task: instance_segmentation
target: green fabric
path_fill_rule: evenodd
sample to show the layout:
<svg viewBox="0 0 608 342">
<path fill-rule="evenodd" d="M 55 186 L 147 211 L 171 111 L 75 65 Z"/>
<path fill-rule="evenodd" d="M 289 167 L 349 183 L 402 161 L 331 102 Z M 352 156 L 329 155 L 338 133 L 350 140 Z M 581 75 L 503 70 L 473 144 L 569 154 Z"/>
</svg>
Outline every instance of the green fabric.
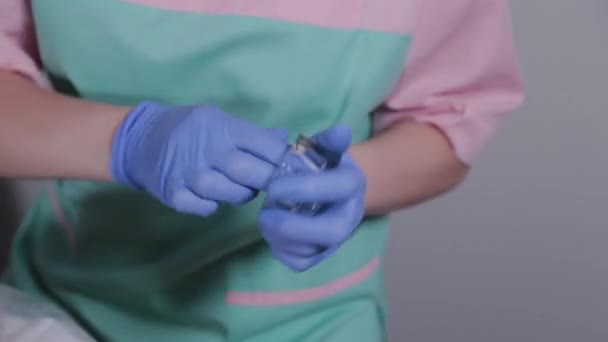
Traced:
<svg viewBox="0 0 608 342">
<path fill-rule="evenodd" d="M 256 219 L 261 199 L 240 207 L 223 207 L 209 219 L 178 214 L 146 195 L 114 184 L 82 181 L 57 181 L 38 201 L 19 230 L 14 244 L 7 282 L 60 304 L 97 338 L 106 341 L 377 341 L 384 340 L 384 303 L 381 267 L 371 278 L 343 292 L 310 302 L 283 306 L 251 307 L 226 304 L 226 291 L 286 291 L 320 286 L 353 272 L 383 254 L 387 231 L 387 218 L 368 219 L 337 254 L 318 267 L 301 274 L 293 273 L 274 260 L 257 231 Z M 384 33 L 322 28 L 265 19 L 171 12 L 107 0 L 36 0 L 32 1 L 42 58 L 56 88 L 88 99 L 121 104 L 133 104 L 146 99 L 175 104 L 205 103 L 214 105 L 266 127 L 288 127 L 292 134 L 311 134 L 339 122 L 352 126 L 356 142 L 368 139 L 371 129 L 370 113 L 386 98 L 401 73 L 411 37 Z M 76 237 L 76 247 L 71 247 L 63 226 L 56 217 L 51 199 L 55 197 Z"/>
</svg>

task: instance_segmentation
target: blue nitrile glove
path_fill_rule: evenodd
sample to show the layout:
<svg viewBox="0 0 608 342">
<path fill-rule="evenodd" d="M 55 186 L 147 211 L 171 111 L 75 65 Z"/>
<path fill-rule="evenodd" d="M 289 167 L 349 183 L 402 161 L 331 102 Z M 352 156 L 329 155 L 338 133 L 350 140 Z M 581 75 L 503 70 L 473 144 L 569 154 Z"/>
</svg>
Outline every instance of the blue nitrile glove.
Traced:
<svg viewBox="0 0 608 342">
<path fill-rule="evenodd" d="M 363 172 L 346 152 L 351 142 L 351 134 L 349 129 L 344 127 L 335 127 L 317 135 L 314 139 L 327 148 L 339 153 L 343 153 L 341 161 L 337 168 L 316 174 L 294 174 L 279 178 L 269 185 L 267 196 L 274 200 L 310 203 L 322 203 L 328 205 L 321 213 L 315 216 L 294 213 L 275 208 L 263 209 L 258 217 L 262 235 L 268 243 L 275 258 L 293 270 L 300 272 L 309 269 L 333 254 L 353 233 L 364 217 L 364 202 L 366 187 L 366 179 Z"/>
<path fill-rule="evenodd" d="M 211 106 L 166 106 L 151 102 L 143 102 L 132 109 L 115 133 L 112 149 L 111 172 L 117 182 L 147 191 L 166 205 L 182 212 L 205 216 L 213 213 L 220 202 L 242 204 L 254 198 L 260 190 L 265 188 L 270 177 L 287 147 L 287 131 L 263 129 Z"/>
</svg>

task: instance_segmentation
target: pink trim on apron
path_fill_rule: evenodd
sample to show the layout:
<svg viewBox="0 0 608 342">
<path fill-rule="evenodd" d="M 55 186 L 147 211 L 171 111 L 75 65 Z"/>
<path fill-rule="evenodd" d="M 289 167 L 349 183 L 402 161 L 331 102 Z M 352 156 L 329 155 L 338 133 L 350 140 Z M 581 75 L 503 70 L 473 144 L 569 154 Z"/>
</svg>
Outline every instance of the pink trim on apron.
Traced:
<svg viewBox="0 0 608 342">
<path fill-rule="evenodd" d="M 47 187 L 48 195 L 53 212 L 57 220 L 62 227 L 65 234 L 66 239 L 70 247 L 74 250 L 77 246 L 77 242 L 72 224 L 71 224 L 59 202 L 58 198 L 57 193 L 53 184 L 49 184 Z"/>
<path fill-rule="evenodd" d="M 227 293 L 226 298 L 226 302 L 231 305 L 248 306 L 274 306 L 300 304 L 317 300 L 342 292 L 370 278 L 380 265 L 380 259 L 377 257 L 359 269 L 343 277 L 321 286 L 312 288 L 288 291 L 266 292 L 244 292 L 232 291 Z"/>
</svg>

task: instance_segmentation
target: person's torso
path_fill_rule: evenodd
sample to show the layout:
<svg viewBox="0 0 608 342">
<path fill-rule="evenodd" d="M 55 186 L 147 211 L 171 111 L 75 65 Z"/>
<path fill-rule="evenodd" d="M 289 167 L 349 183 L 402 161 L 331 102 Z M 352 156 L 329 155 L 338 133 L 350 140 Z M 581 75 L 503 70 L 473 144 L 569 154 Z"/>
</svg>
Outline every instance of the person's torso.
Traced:
<svg viewBox="0 0 608 342">
<path fill-rule="evenodd" d="M 371 114 L 389 94 L 403 70 L 411 40 L 413 0 L 222 1 L 98 0 L 31 0 L 42 61 L 56 89 L 91 100 L 131 105 L 143 100 L 154 100 L 172 104 L 209 103 L 264 127 L 287 127 L 292 134 L 310 134 L 339 122 L 351 126 L 357 143 L 371 135 Z M 275 322 L 299 324 L 323 326 L 323 313 L 311 321 L 296 318 L 302 313 L 322 306 L 326 316 L 347 298 L 355 299 L 346 304 L 365 312 L 378 303 L 381 279 L 378 268 L 386 233 L 386 219 L 367 220 L 338 254 L 310 272 L 296 275 L 272 259 L 256 228 L 259 200 L 239 208 L 225 206 L 209 219 L 180 215 L 146 195 L 116 185 L 91 182 L 65 181 L 54 184 L 22 229 L 20 236 L 37 245 L 33 256 L 44 291 L 70 309 L 85 324 L 102 337 L 113 340 L 115 331 L 160 340 L 185 341 L 202 337 L 206 341 L 234 340 L 254 335 L 272 341 L 271 332 L 258 330 Z M 164 324 L 138 331 L 142 319 Z M 15 279 L 28 272 L 13 271 Z M 358 285 L 361 290 L 345 291 Z"/>
</svg>

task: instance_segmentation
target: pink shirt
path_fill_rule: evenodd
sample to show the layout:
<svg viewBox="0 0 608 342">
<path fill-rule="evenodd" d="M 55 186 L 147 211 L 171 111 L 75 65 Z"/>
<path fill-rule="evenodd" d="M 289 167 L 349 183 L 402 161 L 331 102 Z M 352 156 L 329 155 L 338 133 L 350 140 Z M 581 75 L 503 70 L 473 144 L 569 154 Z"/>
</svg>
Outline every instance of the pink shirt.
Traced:
<svg viewBox="0 0 608 342">
<path fill-rule="evenodd" d="M 382 2 L 387 7 L 375 6 L 370 2 L 366 29 L 404 32 L 411 32 L 414 37 L 413 45 L 399 83 L 376 116 L 376 129 L 381 130 L 400 120 L 407 119 L 431 124 L 441 130 L 449 140 L 457 156 L 465 163 L 470 163 L 477 156 L 506 114 L 518 107 L 523 99 L 522 85 L 513 41 L 507 0 L 395 0 Z M 28 0 L 3 0 L 0 4 L 0 67 L 25 75 L 43 86 L 47 84 L 37 55 L 33 19 L 30 13 Z M 313 16 L 302 17 L 299 13 L 310 12 L 312 7 L 324 0 L 290 0 L 282 1 L 260 0 L 254 3 L 250 0 L 229 1 L 177 0 L 168 1 L 154 0 L 130 0 L 130 2 L 167 9 L 193 12 L 230 13 L 253 16 L 267 15 L 270 6 L 279 19 L 291 21 L 304 21 L 326 26 L 327 4 Z M 346 12 L 342 21 L 330 25 L 352 29 L 353 22 Z M 335 11 L 344 11 L 337 1 Z"/>
</svg>

